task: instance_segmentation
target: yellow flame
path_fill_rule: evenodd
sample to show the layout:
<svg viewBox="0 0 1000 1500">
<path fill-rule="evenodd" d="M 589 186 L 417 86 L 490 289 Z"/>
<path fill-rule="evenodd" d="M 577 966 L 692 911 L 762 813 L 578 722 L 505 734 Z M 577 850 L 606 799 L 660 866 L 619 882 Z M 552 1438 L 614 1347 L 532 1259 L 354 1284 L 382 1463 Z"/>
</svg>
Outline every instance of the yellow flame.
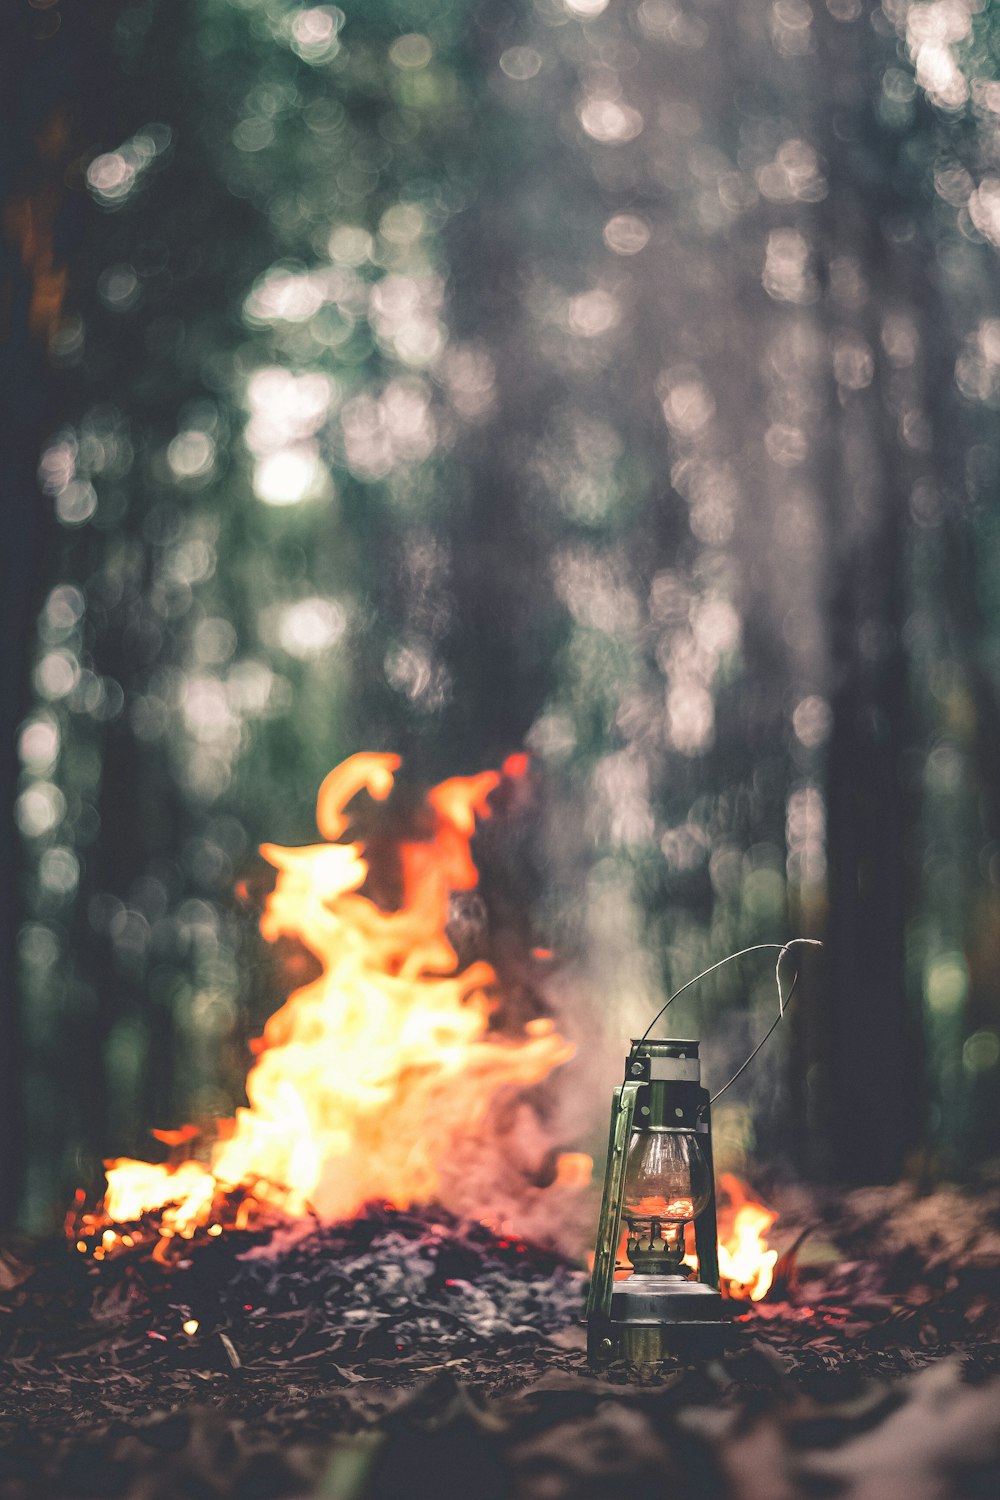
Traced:
<svg viewBox="0 0 1000 1500">
<path fill-rule="evenodd" d="M 768 1248 L 762 1237 L 776 1216 L 758 1205 L 748 1204 L 736 1211 L 730 1240 L 719 1247 L 720 1274 L 728 1281 L 730 1298 L 758 1301 L 764 1297 L 772 1284 L 774 1267 L 778 1258 L 778 1251 Z"/>
<path fill-rule="evenodd" d="M 249 1107 L 238 1109 L 227 1138 L 217 1141 L 208 1165 L 192 1159 L 169 1166 L 119 1158 L 107 1164 L 106 1216 L 120 1223 L 161 1208 L 163 1231 L 186 1235 L 209 1220 L 217 1191 L 248 1184 L 254 1197 L 300 1215 L 310 1206 L 326 1218 L 350 1216 L 371 1200 L 388 1201 L 401 1208 L 442 1195 L 440 1169 L 458 1143 L 475 1138 L 498 1090 L 533 1085 L 573 1054 L 548 1018 L 533 1020 L 516 1039 L 489 1031 L 495 973 L 483 962 L 461 969 L 446 932 L 450 892 L 474 888 L 478 878 L 469 847 L 477 818 L 489 817 L 488 797 L 502 779 L 495 772 L 447 781 L 428 793 L 429 830 L 399 848 L 404 895 L 399 910 L 385 911 L 359 892 L 370 871 L 362 842 L 335 843 L 351 828 L 346 805 L 363 789 L 380 802 L 390 794 L 400 758 L 389 754 L 358 754 L 331 772 L 318 793 L 317 824 L 327 842 L 297 849 L 265 844 L 260 851 L 279 873 L 260 925 L 270 942 L 286 935 L 301 940 L 323 966 L 319 978 L 295 991 L 267 1023 L 247 1085 Z M 567 1176 L 582 1177 L 582 1156 L 564 1167 Z"/>
<path fill-rule="evenodd" d="M 749 1198 L 745 1186 L 733 1174 L 721 1173 L 720 1184 L 728 1202 L 728 1212 L 723 1211 L 721 1218 L 729 1221 L 724 1230 L 720 1225 L 719 1246 L 719 1266 L 722 1283 L 729 1296 L 735 1300 L 759 1301 L 766 1295 L 772 1284 L 778 1251 L 768 1248 L 765 1236 L 778 1217 L 776 1212 Z"/>
<path fill-rule="evenodd" d="M 776 1212 L 749 1198 L 744 1184 L 733 1173 L 720 1173 L 721 1200 L 718 1205 L 718 1259 L 722 1294 L 734 1300 L 761 1301 L 772 1287 L 774 1269 L 779 1257 L 777 1250 L 768 1248 L 765 1237 L 778 1216 Z M 693 1250 L 685 1254 L 683 1263 L 697 1274 L 699 1263 Z"/>
</svg>

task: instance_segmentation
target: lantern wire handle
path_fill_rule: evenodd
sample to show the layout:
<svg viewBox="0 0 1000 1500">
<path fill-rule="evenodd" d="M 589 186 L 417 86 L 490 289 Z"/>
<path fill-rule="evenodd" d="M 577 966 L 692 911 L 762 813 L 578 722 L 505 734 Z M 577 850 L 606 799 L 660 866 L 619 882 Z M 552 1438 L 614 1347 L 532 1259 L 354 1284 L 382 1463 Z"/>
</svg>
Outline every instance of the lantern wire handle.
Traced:
<svg viewBox="0 0 1000 1500">
<path fill-rule="evenodd" d="M 795 938 L 784 944 L 773 943 L 753 945 L 729 955 L 692 978 L 672 994 L 652 1019 L 639 1041 L 635 1043 L 629 1057 L 630 1063 L 656 1023 L 670 1005 L 689 988 L 728 963 L 752 953 L 777 950 L 778 955 L 775 966 L 775 980 L 778 997 L 778 1014 L 767 1031 L 733 1076 L 708 1101 L 712 1105 L 741 1075 L 758 1054 L 773 1033 L 784 1016 L 786 1006 L 794 993 L 799 977 L 798 969 L 787 996 L 783 993 L 781 979 L 781 962 L 790 949 L 797 945 L 824 946 L 819 940 L 806 938 Z"/>
</svg>

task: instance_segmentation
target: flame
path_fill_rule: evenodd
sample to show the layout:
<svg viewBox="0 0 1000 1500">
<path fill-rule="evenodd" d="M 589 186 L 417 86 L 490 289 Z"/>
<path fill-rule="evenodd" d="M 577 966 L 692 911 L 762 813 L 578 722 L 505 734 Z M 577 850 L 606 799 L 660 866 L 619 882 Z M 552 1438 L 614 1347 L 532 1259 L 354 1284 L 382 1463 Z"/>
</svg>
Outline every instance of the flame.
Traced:
<svg viewBox="0 0 1000 1500">
<path fill-rule="evenodd" d="M 694 1205 L 691 1197 L 676 1197 L 668 1201 L 663 1196 L 646 1196 L 625 1210 L 625 1217 L 629 1219 L 653 1219 L 664 1220 L 670 1223 L 683 1223 L 691 1220 L 694 1215 Z"/>
<path fill-rule="evenodd" d="M 395 754 L 355 754 L 329 774 L 318 791 L 317 824 L 325 842 L 297 849 L 264 844 L 261 853 L 279 872 L 260 925 L 264 938 L 297 937 L 323 966 L 319 977 L 295 991 L 266 1024 L 247 1083 L 248 1105 L 222 1126 L 207 1164 L 193 1158 L 165 1166 L 123 1158 L 108 1162 L 104 1221 L 130 1222 L 159 1209 L 162 1235 L 188 1237 L 211 1220 L 219 1195 L 244 1189 L 239 1216 L 246 1223 L 254 1202 L 275 1205 L 297 1216 L 311 1209 L 328 1219 L 351 1216 L 373 1199 L 401 1207 L 449 1196 L 441 1170 L 463 1144 L 475 1140 L 497 1092 L 535 1085 L 574 1051 L 547 1017 L 529 1021 L 515 1038 L 490 1029 L 496 975 L 485 962 L 462 968 L 446 932 L 450 894 L 478 883 L 469 844 L 478 820 L 490 817 L 489 796 L 501 782 L 500 772 L 447 780 L 428 793 L 428 833 L 398 846 L 403 898 L 398 910 L 385 911 L 360 891 L 370 872 L 364 843 L 339 841 L 352 826 L 346 807 L 362 789 L 379 802 L 389 797 L 400 762 Z M 557 1168 L 557 1180 L 581 1181 L 584 1158 L 575 1154 Z M 186 1128 L 158 1136 L 175 1148 L 187 1142 L 193 1132 Z M 507 776 L 523 774 L 527 762 L 512 756 L 503 768 Z"/>
<path fill-rule="evenodd" d="M 732 1300 L 759 1301 L 765 1297 L 772 1283 L 778 1251 L 768 1248 L 764 1237 L 777 1218 L 777 1213 L 749 1197 L 745 1185 L 731 1173 L 721 1173 L 720 1183 L 727 1200 L 720 1210 L 719 1255 L 720 1280 L 724 1291 Z"/>
</svg>

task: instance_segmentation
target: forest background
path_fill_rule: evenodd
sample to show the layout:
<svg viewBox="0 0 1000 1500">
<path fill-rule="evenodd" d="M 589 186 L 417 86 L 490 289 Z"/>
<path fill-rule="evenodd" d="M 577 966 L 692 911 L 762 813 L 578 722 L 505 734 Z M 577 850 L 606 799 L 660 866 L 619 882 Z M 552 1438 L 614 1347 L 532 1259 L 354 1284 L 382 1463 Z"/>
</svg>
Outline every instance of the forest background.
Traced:
<svg viewBox="0 0 1000 1500">
<path fill-rule="evenodd" d="M 857 1182 L 982 1171 L 1000 1148 L 1000 563 L 997 549 L 1000 379 L 1000 19 L 990 0 L 519 0 L 368 0 L 307 7 L 280 0 L 15 0 L 0 49 L 3 347 L 0 357 L 3 805 L 8 852 L 0 872 L 0 1220 L 45 1229 L 109 1154 L 145 1153 L 149 1128 L 228 1114 L 241 1101 L 248 1042 L 282 994 L 238 885 L 258 878 L 257 844 L 309 842 L 319 780 L 356 749 L 396 749 L 418 782 L 476 771 L 530 749 L 535 804 L 484 850 L 486 914 L 560 955 L 548 992 L 579 1046 L 615 1066 L 671 987 L 741 945 L 805 932 L 825 939 L 769 1061 L 718 1111 L 724 1158 Z M 764 1031 L 776 1002 L 767 967 L 712 982 L 677 1006 L 719 1075 Z"/>
</svg>

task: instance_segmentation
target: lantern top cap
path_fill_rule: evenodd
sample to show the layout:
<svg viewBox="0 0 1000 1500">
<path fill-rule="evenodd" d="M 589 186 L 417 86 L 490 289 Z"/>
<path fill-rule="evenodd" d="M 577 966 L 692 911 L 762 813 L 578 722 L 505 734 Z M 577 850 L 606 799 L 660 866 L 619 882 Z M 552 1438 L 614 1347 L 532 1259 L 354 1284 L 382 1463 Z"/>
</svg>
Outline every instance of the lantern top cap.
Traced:
<svg viewBox="0 0 1000 1500">
<path fill-rule="evenodd" d="M 641 1039 L 632 1038 L 629 1055 L 674 1058 L 697 1057 L 700 1044 L 699 1040 L 645 1038 Z"/>
</svg>

